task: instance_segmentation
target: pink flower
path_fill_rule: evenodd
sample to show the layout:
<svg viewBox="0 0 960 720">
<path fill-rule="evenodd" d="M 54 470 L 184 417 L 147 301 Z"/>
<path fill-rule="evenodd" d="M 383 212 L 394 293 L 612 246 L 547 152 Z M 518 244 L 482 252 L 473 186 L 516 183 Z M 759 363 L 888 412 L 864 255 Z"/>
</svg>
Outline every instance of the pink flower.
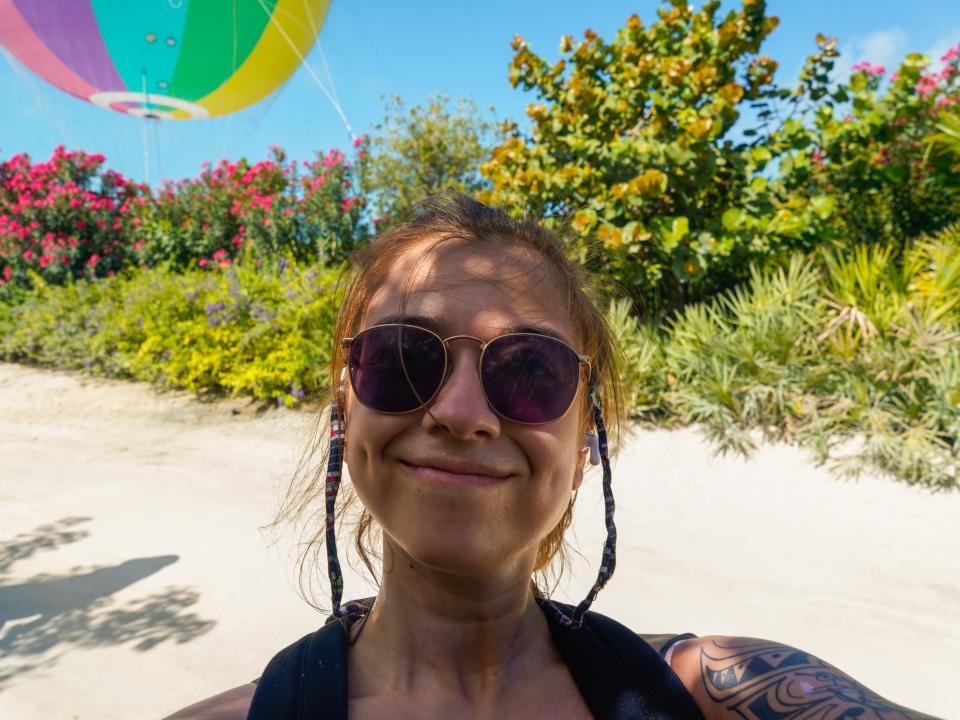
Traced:
<svg viewBox="0 0 960 720">
<path fill-rule="evenodd" d="M 5 266 L 3 272 L 3 276 L 5 281 L 9 281 L 12 276 L 12 268 L 9 266 Z"/>
<path fill-rule="evenodd" d="M 343 162 L 344 158 L 343 153 L 333 148 L 325 157 L 323 161 L 323 166 L 334 166 Z"/>
<path fill-rule="evenodd" d="M 960 43 L 958 45 L 950 49 L 940 58 L 942 63 L 947 63 L 956 58 L 960 58 Z"/>
<path fill-rule="evenodd" d="M 924 98 L 928 97 L 935 89 L 937 85 L 938 79 L 936 76 L 930 75 L 921 76 L 914 89 L 919 94 Z"/>
<path fill-rule="evenodd" d="M 95 268 L 101 258 L 98 254 L 95 253 L 90 256 L 87 263 L 91 268 Z"/>
<path fill-rule="evenodd" d="M 216 251 L 212 254 L 212 259 L 219 260 L 227 255 L 227 251 L 221 248 Z"/>
<path fill-rule="evenodd" d="M 39 258 L 39 264 L 41 269 L 44 268 L 52 262 L 54 258 L 47 254 L 44 255 Z"/>
<path fill-rule="evenodd" d="M 851 69 L 852 72 L 861 72 L 873 76 L 880 76 L 886 73 L 884 66 L 878 64 L 872 65 L 868 62 L 864 61 L 856 64 Z"/>
<path fill-rule="evenodd" d="M 198 260 L 198 264 L 200 267 L 204 267 L 207 265 L 208 261 L 206 258 L 202 258 Z"/>
<path fill-rule="evenodd" d="M 27 261 L 33 260 L 36 256 L 34 252 L 30 250 L 25 250 L 22 254 L 21 258 Z"/>
</svg>

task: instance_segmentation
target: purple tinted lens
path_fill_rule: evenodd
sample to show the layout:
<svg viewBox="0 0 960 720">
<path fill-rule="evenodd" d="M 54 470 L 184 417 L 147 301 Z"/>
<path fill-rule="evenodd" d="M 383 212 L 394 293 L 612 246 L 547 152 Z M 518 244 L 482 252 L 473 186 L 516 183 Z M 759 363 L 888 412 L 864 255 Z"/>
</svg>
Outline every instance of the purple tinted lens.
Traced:
<svg viewBox="0 0 960 720">
<path fill-rule="evenodd" d="M 558 419 L 567 411 L 575 396 L 579 381 L 579 359 L 573 350 L 563 343 L 547 336 L 529 335 L 509 335 L 494 340 L 487 346 L 482 358 L 481 377 L 488 400 L 495 410 L 508 419 L 531 424 L 547 423 Z"/>
<path fill-rule="evenodd" d="M 443 344 L 438 337 L 425 330 L 411 326 L 383 326 L 368 329 L 358 334 L 352 343 L 349 359 L 351 382 L 360 402 L 379 412 L 400 413 L 416 410 L 432 398 L 442 383 L 445 365 Z"/>
</svg>

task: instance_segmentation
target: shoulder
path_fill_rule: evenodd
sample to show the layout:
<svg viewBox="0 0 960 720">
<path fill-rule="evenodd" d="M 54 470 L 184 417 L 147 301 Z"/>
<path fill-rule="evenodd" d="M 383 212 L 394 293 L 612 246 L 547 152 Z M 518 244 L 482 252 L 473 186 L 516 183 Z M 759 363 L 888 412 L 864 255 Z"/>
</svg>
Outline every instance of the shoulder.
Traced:
<svg viewBox="0 0 960 720">
<path fill-rule="evenodd" d="M 859 718 L 863 720 L 918 720 L 930 717 L 888 701 L 821 659 L 805 651 L 776 642 L 754 638 L 709 636 L 683 640 L 674 645 L 669 664 L 700 707 L 707 720 L 786 717 Z"/>
<path fill-rule="evenodd" d="M 191 705 L 178 711 L 163 720 L 245 720 L 257 685 L 252 682 L 234 688 Z"/>
</svg>

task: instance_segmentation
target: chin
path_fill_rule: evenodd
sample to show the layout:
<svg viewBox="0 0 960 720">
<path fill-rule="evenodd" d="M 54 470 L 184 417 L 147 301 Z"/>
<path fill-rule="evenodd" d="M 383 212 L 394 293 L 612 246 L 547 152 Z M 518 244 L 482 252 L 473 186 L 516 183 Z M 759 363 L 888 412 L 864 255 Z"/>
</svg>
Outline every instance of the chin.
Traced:
<svg viewBox="0 0 960 720">
<path fill-rule="evenodd" d="M 391 534 L 391 538 L 414 562 L 437 571 L 463 577 L 486 577 L 500 574 L 515 561 L 504 543 L 491 543 L 490 531 L 465 527 L 463 523 L 428 522 L 411 531 Z"/>
</svg>

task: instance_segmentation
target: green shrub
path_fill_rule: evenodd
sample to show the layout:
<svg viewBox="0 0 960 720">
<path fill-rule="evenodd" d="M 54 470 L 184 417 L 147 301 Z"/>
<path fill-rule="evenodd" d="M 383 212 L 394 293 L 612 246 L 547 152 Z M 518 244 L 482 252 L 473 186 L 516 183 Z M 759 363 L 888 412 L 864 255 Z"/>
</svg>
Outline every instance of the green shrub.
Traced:
<svg viewBox="0 0 960 720">
<path fill-rule="evenodd" d="M 780 170 L 786 187 L 800 200 L 827 196 L 834 207 L 832 228 L 824 238 L 847 248 L 866 243 L 881 243 L 892 246 L 898 255 L 920 234 L 935 233 L 960 218 L 960 175 L 957 171 L 957 155 L 951 152 L 950 133 L 954 107 L 960 99 L 960 45 L 943 56 L 943 67 L 938 71 L 927 56 L 910 53 L 885 84 L 886 68 L 868 63 L 857 64 L 848 82 L 829 88 L 827 76 L 838 56 L 835 39 L 819 37 L 819 52 L 812 56 L 803 72 L 806 99 L 818 98 L 806 108 L 807 123 L 795 132 L 806 139 L 803 146 L 782 156 Z"/>
<path fill-rule="evenodd" d="M 509 80 L 537 98 L 527 106 L 529 129 L 508 123 L 506 137 L 481 169 L 494 186 L 480 195 L 520 211 L 529 209 L 552 223 L 569 223 L 585 237 L 595 235 L 606 247 L 601 255 L 587 253 L 588 242 L 575 249 L 580 258 L 621 284 L 654 313 L 665 314 L 728 289 L 748 279 L 748 267 L 784 264 L 793 252 L 811 253 L 822 247 L 850 247 L 867 242 L 892 245 L 897 258 L 919 234 L 936 232 L 960 218 L 960 181 L 955 107 L 960 97 L 960 47 L 945 54 L 939 71 L 922 55 L 908 55 L 889 84 L 883 85 L 884 67 L 860 63 L 848 81 L 831 82 L 838 53 L 836 40 L 821 35 L 794 88 L 775 83 L 776 62 L 760 49 L 779 21 L 767 15 L 765 0 L 742 0 L 739 8 L 723 13 L 717 0 L 705 2 L 696 10 L 684 0 L 667 0 L 647 27 L 634 14 L 610 41 L 587 29 L 581 41 L 563 37 L 558 61 L 551 64 L 516 37 Z"/>
<path fill-rule="evenodd" d="M 709 302 L 689 306 L 658 332 L 643 332 L 621 304 L 608 315 L 632 361 L 623 378 L 632 388 L 635 415 L 647 423 L 699 423 L 722 451 L 751 452 L 758 435 L 795 442 L 812 449 L 817 458 L 841 473 L 855 475 L 866 469 L 886 471 L 906 481 L 943 489 L 960 487 L 960 227 L 955 226 L 934 237 L 921 239 L 898 261 L 894 246 L 861 246 L 851 253 L 824 253 L 820 260 L 795 256 L 786 267 L 752 271 L 750 282 Z"/>
<path fill-rule="evenodd" d="M 479 164 L 489 156 L 489 149 L 499 138 L 497 125 L 480 113 L 472 101 L 462 98 L 452 102 L 442 93 L 429 98 L 426 104 L 408 108 L 399 96 L 386 100 L 384 119 L 374 128 L 375 132 L 370 142 L 370 156 L 361 168 L 361 180 L 365 195 L 375 203 L 377 216 L 372 221 L 382 227 L 403 220 L 416 203 L 430 195 L 453 192 L 472 195 L 489 184 L 479 173 Z"/>
<path fill-rule="evenodd" d="M 357 164 L 350 163 L 340 151 L 332 150 L 300 165 L 287 159 L 281 148 L 272 147 L 270 158 L 251 165 L 244 159 L 234 162 L 223 160 L 214 167 L 206 166 L 195 179 L 166 184 L 151 202 L 142 206 L 137 219 L 140 225 L 138 249 L 141 263 L 150 267 L 161 263 L 173 269 L 227 266 L 244 253 L 249 244 L 253 257 L 272 261 L 288 255 L 301 264 L 319 261 L 332 266 L 345 260 L 349 253 L 368 237 L 368 227 L 361 217 L 366 203 L 357 186 L 358 174 L 364 163 L 366 140 L 357 143 Z"/>
<path fill-rule="evenodd" d="M 756 138 L 742 142 L 738 122 L 749 107 L 784 96 L 772 81 L 778 63 L 758 51 L 778 20 L 767 16 L 763 0 L 745 0 L 739 10 L 719 13 L 720 2 L 706 2 L 696 11 L 684 0 L 671 0 L 658 10 L 659 20 L 645 27 L 635 14 L 610 42 L 588 29 L 579 43 L 568 36 L 561 40 L 561 59 L 552 65 L 532 51 L 521 37 L 515 40 L 510 82 L 538 96 L 526 109 L 532 124 L 528 133 L 515 126 L 482 169 L 495 187 L 483 197 L 517 208 L 528 208 L 552 221 L 569 221 L 584 237 L 593 234 L 606 245 L 597 267 L 640 297 L 651 310 L 675 309 L 745 280 L 748 264 L 787 254 L 790 249 L 813 247 L 833 208 L 823 197 L 795 203 L 771 178 L 779 156 L 809 143 L 804 133 L 762 134 L 751 124 L 744 129 Z"/>
<path fill-rule="evenodd" d="M 215 270 L 175 273 L 163 268 L 131 270 L 120 276 L 95 282 L 79 281 L 59 288 L 38 282 L 35 291 L 20 304 L 0 304 L 0 354 L 8 360 L 84 369 L 92 373 L 148 381 L 164 387 L 184 388 L 196 392 L 241 395 L 295 405 L 328 386 L 327 372 L 337 300 L 338 270 L 280 262 L 271 266 L 240 265 Z"/>
</svg>

